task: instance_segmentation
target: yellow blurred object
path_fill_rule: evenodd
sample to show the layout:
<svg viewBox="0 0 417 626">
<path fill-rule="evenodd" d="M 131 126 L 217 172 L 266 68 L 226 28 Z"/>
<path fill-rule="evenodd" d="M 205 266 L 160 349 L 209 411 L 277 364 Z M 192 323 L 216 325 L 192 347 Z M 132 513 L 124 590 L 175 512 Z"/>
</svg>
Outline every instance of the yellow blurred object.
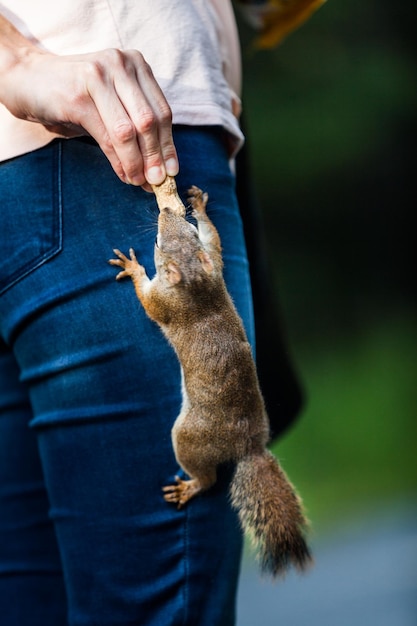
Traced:
<svg viewBox="0 0 417 626">
<path fill-rule="evenodd" d="M 271 48 L 281 43 L 283 39 L 309 19 L 311 16 L 326 0 L 264 0 L 266 2 L 246 0 L 237 1 L 250 23 L 260 31 L 260 35 L 255 41 L 255 46 L 259 48 Z"/>
</svg>

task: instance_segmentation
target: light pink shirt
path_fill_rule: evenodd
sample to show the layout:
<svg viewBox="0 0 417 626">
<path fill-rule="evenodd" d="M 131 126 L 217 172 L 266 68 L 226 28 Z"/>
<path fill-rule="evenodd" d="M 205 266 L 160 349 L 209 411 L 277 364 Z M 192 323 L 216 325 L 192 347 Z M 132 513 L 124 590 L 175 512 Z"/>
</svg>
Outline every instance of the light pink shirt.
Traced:
<svg viewBox="0 0 417 626">
<path fill-rule="evenodd" d="M 58 55 L 85 53 L 107 48 L 139 49 L 149 64 L 172 109 L 174 124 L 199 125 L 222 125 L 228 132 L 230 139 L 230 154 L 235 153 L 243 141 L 237 118 L 240 111 L 240 56 L 238 36 L 230 0 L 1 0 L 0 12 L 15 25 L 20 32 L 46 49 Z M 42 125 L 17 119 L 0 103 L 0 161 L 40 148 L 57 136 L 45 129 Z"/>
</svg>

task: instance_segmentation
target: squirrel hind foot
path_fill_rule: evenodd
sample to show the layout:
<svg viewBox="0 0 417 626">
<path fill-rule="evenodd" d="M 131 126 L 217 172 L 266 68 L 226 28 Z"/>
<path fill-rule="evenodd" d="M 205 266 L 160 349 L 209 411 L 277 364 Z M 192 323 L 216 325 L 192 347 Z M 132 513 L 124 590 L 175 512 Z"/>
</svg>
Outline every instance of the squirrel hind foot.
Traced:
<svg viewBox="0 0 417 626">
<path fill-rule="evenodd" d="M 177 476 L 175 478 L 176 484 L 163 487 L 164 497 L 165 501 L 176 504 L 178 509 L 182 508 L 188 501 L 202 491 L 202 488 L 198 479 L 184 480 Z"/>
</svg>

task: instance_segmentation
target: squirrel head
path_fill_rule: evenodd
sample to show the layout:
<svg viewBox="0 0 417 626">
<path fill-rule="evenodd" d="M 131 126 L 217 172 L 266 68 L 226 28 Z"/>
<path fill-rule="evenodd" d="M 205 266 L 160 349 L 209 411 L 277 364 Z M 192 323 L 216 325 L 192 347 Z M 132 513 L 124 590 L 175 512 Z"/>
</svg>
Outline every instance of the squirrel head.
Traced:
<svg viewBox="0 0 417 626">
<path fill-rule="evenodd" d="M 155 243 L 154 257 L 156 270 L 159 278 L 168 286 L 172 287 L 177 285 L 188 287 L 199 285 L 208 281 L 213 273 L 214 265 L 209 255 L 199 237 L 198 230 L 195 226 L 170 208 L 165 208 L 160 211 L 158 221 L 158 231 Z"/>
</svg>

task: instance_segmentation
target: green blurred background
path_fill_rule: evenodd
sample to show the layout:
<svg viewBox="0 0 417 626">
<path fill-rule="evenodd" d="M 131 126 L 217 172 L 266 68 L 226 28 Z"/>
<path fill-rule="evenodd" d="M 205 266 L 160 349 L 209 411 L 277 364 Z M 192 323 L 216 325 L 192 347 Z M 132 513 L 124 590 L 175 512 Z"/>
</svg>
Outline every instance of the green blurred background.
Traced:
<svg viewBox="0 0 417 626">
<path fill-rule="evenodd" d="M 274 448 L 303 497 L 317 536 L 349 515 L 372 514 L 382 506 L 393 507 L 399 501 L 416 502 L 417 484 L 415 363 L 416 335 L 414 296 L 415 273 L 414 266 L 415 144 L 417 88 L 414 55 L 416 7 L 409 0 L 394 4 L 385 0 L 329 0 L 310 21 L 273 51 L 252 51 L 253 32 L 239 21 L 243 49 L 245 122 L 254 180 L 263 215 L 272 281 L 284 318 L 294 361 L 306 393 L 306 404 L 298 421 Z"/>
</svg>

